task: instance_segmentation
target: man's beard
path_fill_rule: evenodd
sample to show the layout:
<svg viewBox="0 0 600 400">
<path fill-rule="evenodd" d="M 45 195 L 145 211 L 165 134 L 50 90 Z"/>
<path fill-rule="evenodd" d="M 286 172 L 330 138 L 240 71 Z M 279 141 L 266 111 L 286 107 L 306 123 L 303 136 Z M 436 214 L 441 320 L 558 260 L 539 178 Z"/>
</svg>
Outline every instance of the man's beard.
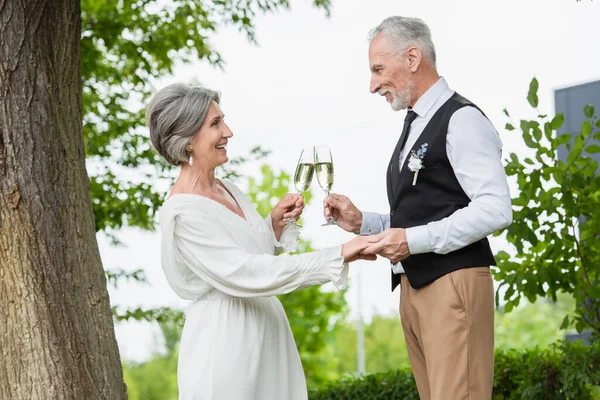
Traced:
<svg viewBox="0 0 600 400">
<path fill-rule="evenodd" d="M 393 98 L 391 103 L 391 107 L 394 111 L 398 111 L 406 109 L 410 106 L 411 96 L 413 85 L 413 81 L 408 81 L 406 85 L 401 90 L 394 94 L 392 94 Z"/>
</svg>

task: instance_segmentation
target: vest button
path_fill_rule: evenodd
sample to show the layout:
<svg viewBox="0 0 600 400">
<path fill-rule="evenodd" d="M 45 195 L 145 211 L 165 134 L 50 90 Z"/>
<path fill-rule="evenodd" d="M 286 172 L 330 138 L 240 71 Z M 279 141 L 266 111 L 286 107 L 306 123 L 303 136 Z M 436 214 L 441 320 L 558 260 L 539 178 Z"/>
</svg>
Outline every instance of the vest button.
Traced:
<svg viewBox="0 0 600 400">
<path fill-rule="evenodd" d="M 393 209 L 390 213 L 391 216 L 394 216 L 395 215 L 395 211 Z"/>
</svg>

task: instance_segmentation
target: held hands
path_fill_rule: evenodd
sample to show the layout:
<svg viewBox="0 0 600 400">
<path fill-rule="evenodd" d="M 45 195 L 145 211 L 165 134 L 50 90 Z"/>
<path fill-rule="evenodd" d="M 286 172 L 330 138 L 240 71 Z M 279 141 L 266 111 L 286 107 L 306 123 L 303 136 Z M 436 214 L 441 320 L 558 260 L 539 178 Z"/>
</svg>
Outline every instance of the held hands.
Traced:
<svg viewBox="0 0 600 400">
<path fill-rule="evenodd" d="M 363 250 L 367 248 L 371 244 L 368 237 L 364 236 L 357 236 L 348 242 L 342 245 L 342 255 L 346 264 L 360 259 L 374 261 L 378 257 L 374 254 L 364 254 Z"/>
<path fill-rule="evenodd" d="M 286 226 L 286 221 L 292 218 L 295 220 L 300 216 L 305 205 L 304 202 L 304 197 L 301 195 L 288 193 L 274 207 L 271 212 L 271 217 L 273 229 L 277 238 L 279 239 L 281 233 Z"/>
<path fill-rule="evenodd" d="M 355 205 L 351 202 L 349 198 L 345 196 L 336 194 L 331 194 L 323 200 L 324 209 L 324 215 L 327 220 L 331 217 L 340 224 L 339 226 L 343 229 L 352 233 L 358 233 L 362 225 L 362 214 Z"/>
<path fill-rule="evenodd" d="M 410 255 L 406 236 L 406 232 L 404 228 L 390 228 L 378 234 L 366 237 L 371 244 L 361 252 L 364 255 L 379 255 L 388 259 L 393 263 L 396 263 L 405 259 Z"/>
</svg>

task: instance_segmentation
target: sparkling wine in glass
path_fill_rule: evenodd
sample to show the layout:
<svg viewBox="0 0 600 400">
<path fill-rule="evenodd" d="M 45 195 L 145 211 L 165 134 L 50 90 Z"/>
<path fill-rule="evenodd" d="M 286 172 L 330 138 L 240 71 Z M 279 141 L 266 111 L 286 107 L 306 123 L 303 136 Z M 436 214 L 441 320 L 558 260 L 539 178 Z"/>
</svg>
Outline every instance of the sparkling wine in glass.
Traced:
<svg viewBox="0 0 600 400">
<path fill-rule="evenodd" d="M 315 171 L 319 185 L 328 197 L 334 182 L 334 170 L 331 152 L 328 146 L 315 146 L 313 150 L 314 154 L 314 165 Z M 331 216 L 323 226 L 334 225 L 340 225 Z"/>
<path fill-rule="evenodd" d="M 313 155 L 311 149 L 306 149 L 301 152 L 296 168 L 294 176 L 294 186 L 298 194 L 301 194 L 309 188 L 314 176 L 314 170 Z M 285 222 L 289 225 L 294 225 L 301 227 L 292 217 Z"/>
</svg>

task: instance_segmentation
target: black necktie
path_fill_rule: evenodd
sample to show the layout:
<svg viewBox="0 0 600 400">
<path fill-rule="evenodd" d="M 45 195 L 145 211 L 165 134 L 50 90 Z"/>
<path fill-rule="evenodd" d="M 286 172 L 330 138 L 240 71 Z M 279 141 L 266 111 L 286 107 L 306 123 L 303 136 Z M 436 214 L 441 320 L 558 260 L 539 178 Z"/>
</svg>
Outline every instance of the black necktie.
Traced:
<svg viewBox="0 0 600 400">
<path fill-rule="evenodd" d="M 405 117 L 403 129 L 398 143 L 399 143 L 400 146 L 398 152 L 398 158 L 406 143 L 410 129 L 411 124 L 417 116 L 417 113 L 415 112 L 411 109 L 409 109 Z"/>
<path fill-rule="evenodd" d="M 410 129 L 411 124 L 417 116 L 417 113 L 410 109 L 409 109 L 406 115 L 402 132 L 394 151 L 392 157 L 390 164 L 390 168 L 392 184 L 393 189 L 395 194 L 397 183 L 399 179 L 398 174 L 399 176 L 400 164 L 399 166 L 400 160 L 399 161 L 400 155 L 406 143 Z"/>
</svg>

